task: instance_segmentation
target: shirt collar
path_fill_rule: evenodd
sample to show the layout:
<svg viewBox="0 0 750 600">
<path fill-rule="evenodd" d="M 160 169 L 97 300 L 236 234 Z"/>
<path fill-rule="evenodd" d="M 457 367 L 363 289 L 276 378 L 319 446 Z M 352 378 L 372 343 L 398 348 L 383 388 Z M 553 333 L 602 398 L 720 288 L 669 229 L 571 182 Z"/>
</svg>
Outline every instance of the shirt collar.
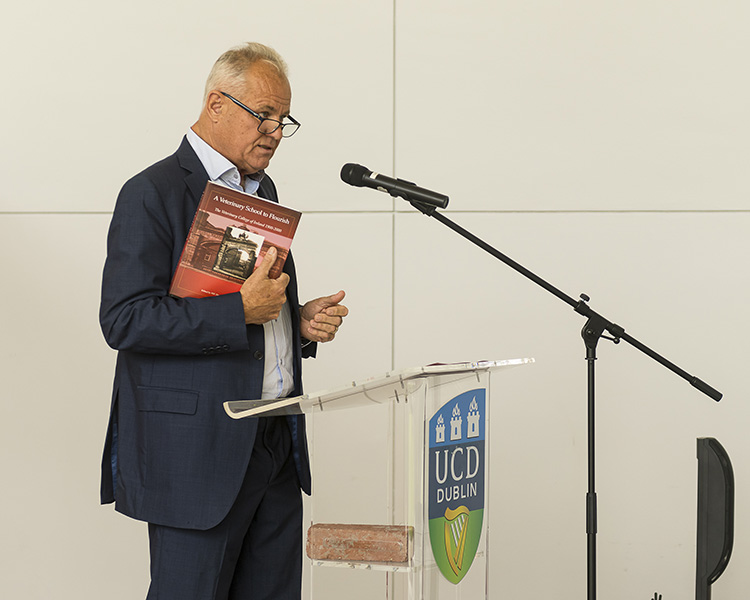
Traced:
<svg viewBox="0 0 750 600">
<path fill-rule="evenodd" d="M 189 127 L 186 137 L 205 169 L 211 181 L 218 182 L 233 188 L 243 190 L 248 193 L 255 194 L 265 174 L 264 171 L 249 175 L 243 181 L 238 169 L 235 165 L 211 146 Z"/>
</svg>

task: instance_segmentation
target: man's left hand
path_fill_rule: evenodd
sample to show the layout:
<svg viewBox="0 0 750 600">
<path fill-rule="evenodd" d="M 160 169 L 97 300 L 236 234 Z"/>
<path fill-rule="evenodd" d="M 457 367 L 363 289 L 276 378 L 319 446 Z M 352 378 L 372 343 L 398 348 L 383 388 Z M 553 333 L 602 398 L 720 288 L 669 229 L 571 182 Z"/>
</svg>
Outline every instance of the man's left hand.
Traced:
<svg viewBox="0 0 750 600">
<path fill-rule="evenodd" d="M 327 342 L 333 340 L 345 316 L 349 313 L 348 308 L 340 303 L 344 298 L 346 292 L 340 291 L 333 295 L 309 301 L 301 308 L 301 334 L 303 338 L 316 342 Z"/>
</svg>

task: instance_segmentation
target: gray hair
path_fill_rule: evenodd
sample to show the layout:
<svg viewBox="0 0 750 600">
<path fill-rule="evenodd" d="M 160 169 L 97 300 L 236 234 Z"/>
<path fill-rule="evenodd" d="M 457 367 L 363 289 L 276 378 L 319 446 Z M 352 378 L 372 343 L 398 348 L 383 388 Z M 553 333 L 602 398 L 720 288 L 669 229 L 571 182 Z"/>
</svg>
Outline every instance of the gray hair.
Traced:
<svg viewBox="0 0 750 600">
<path fill-rule="evenodd" d="M 274 66 L 284 78 L 288 78 L 288 68 L 286 63 L 279 53 L 273 49 L 260 43 L 250 42 L 233 48 L 221 55 L 214 65 L 207 79 L 204 94 L 204 104 L 211 90 L 221 90 L 225 89 L 235 94 L 245 83 L 245 75 L 249 67 L 260 61 L 264 61 Z"/>
</svg>

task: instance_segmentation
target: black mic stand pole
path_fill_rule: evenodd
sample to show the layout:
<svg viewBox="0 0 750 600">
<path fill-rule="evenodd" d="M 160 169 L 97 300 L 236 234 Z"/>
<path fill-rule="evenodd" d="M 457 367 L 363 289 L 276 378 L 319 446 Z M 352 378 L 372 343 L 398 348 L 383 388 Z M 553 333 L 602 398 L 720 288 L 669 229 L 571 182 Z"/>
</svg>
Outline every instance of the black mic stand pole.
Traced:
<svg viewBox="0 0 750 600">
<path fill-rule="evenodd" d="M 586 497 L 587 569 L 587 600 L 596 600 L 596 545 L 597 523 L 597 500 L 595 488 L 595 373 L 596 347 L 601 338 L 617 343 L 624 340 L 690 383 L 694 387 L 716 401 L 721 400 L 722 394 L 707 384 L 683 370 L 627 334 L 622 327 L 609 321 L 591 309 L 587 303 L 591 299 L 584 294 L 580 294 L 580 300 L 575 300 L 452 221 L 442 214 L 436 211 L 437 207 L 406 198 L 410 204 L 424 214 L 434 218 L 571 306 L 578 313 L 588 319 L 581 332 L 585 344 L 588 369 L 588 491 Z M 605 330 L 611 337 L 604 335 Z"/>
</svg>

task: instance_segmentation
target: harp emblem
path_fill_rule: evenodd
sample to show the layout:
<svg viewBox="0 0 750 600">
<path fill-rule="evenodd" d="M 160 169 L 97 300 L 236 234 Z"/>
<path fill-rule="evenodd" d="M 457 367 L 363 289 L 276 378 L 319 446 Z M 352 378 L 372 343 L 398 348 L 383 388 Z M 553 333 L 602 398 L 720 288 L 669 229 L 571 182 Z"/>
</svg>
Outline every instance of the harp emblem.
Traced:
<svg viewBox="0 0 750 600">
<path fill-rule="evenodd" d="M 466 540 L 468 529 L 467 525 L 470 517 L 469 510 L 464 505 L 455 510 L 446 509 L 445 516 L 445 529 L 444 533 L 446 550 L 447 557 L 450 565 L 455 575 L 460 575 L 463 563 L 464 555 L 466 547 Z"/>
</svg>

